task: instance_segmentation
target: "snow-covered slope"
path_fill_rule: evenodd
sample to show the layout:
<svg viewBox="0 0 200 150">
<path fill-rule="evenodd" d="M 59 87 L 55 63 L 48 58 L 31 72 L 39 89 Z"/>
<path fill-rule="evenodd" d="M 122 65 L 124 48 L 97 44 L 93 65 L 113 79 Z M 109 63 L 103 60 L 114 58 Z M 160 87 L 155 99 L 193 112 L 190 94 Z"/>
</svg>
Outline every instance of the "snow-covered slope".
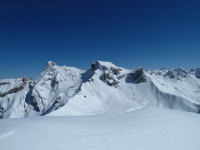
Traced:
<svg viewBox="0 0 200 150">
<path fill-rule="evenodd" d="M 25 116 L 24 109 L 26 106 L 27 105 L 26 100 L 26 94 L 27 94 L 29 90 L 28 88 L 29 84 L 31 81 L 32 80 L 25 77 L 18 79 L 14 79 L 0 80 L 0 117 L 20 118 Z"/>
<path fill-rule="evenodd" d="M 40 76 L 34 81 L 27 78 L 18 79 L 0 80 L 0 118 L 19 118 L 40 115 L 60 116 L 71 115 L 75 116 L 84 115 L 90 115 L 106 113 L 115 113 L 126 112 L 140 109 L 146 107 L 154 107 L 167 108 L 198 113 L 200 106 L 200 68 L 188 70 L 182 68 L 174 69 L 167 69 L 163 68 L 159 70 L 151 71 L 140 68 L 133 70 L 128 70 L 117 66 L 109 62 L 98 61 L 91 64 L 91 68 L 87 70 L 81 70 L 76 68 L 56 65 L 53 61 L 49 61 Z"/>
<path fill-rule="evenodd" d="M 169 110 L 152 108 L 150 109 L 144 109 L 128 113 L 114 114 L 108 114 L 92 116 L 72 117 L 33 117 L 22 119 L 6 119 L 0 120 L 0 148 L 3 150 L 73 150 L 145 150 L 200 150 L 200 144 L 199 140 L 200 130 L 200 119 L 198 114 Z"/>
</svg>

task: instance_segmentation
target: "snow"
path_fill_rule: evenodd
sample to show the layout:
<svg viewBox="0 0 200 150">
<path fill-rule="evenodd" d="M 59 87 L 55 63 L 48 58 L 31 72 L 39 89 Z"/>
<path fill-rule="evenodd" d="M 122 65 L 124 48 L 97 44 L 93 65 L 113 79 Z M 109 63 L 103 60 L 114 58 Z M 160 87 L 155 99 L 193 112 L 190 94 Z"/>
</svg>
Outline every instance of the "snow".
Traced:
<svg viewBox="0 0 200 150">
<path fill-rule="evenodd" d="M 97 61 L 100 65 L 105 66 L 108 68 L 112 68 L 111 67 L 115 68 L 118 67 L 111 62 L 99 61 Z"/>
<path fill-rule="evenodd" d="M 69 100 L 67 104 L 57 110 L 52 112 L 47 115 L 52 116 L 63 116 L 70 115 L 74 116 L 89 115 L 118 112 L 125 112 L 132 111 L 147 107 L 152 107 L 168 108 L 178 110 L 182 110 L 192 112 L 199 112 L 200 98 L 199 100 L 200 92 L 199 88 L 200 80 L 191 74 L 189 78 L 180 78 L 183 80 L 174 79 L 170 79 L 162 75 L 157 75 L 157 71 L 150 74 L 146 73 L 149 81 L 143 83 L 137 84 L 126 82 L 127 78 L 126 77 L 129 72 L 128 70 L 124 71 L 122 75 L 127 75 L 120 80 L 119 87 L 109 86 L 104 83 L 100 78 L 104 71 L 100 70 L 96 70 L 94 75 L 92 77 L 94 82 L 87 82 L 81 85 L 80 92 L 76 94 Z M 180 75 L 180 73 L 177 74 Z"/>
<path fill-rule="evenodd" d="M 8 91 L 15 87 L 20 86 L 22 84 L 22 80 L 20 78 L 18 79 L 6 79 L 0 80 L 0 93 L 3 93 Z"/>
<path fill-rule="evenodd" d="M 4 96 L 5 97 L 0 97 L 0 118 L 2 114 L 2 110 L 3 111 L 5 111 L 3 114 L 5 117 L 6 119 L 9 115 L 10 118 L 20 118 L 24 117 L 24 112 L 22 111 L 20 111 L 24 109 L 25 102 L 25 98 L 28 91 L 28 84 L 30 80 L 29 80 L 25 83 L 24 81 L 23 83 L 23 78 L 18 78 L 20 79 L 12 79 L 0 80 L 0 94 L 3 93 L 5 93 L 15 88 L 22 86 L 24 87 L 22 90 L 17 92 L 18 93 L 14 93 Z"/>
<path fill-rule="evenodd" d="M 49 60 L 46 65 L 45 69 L 37 79 L 33 81 L 29 79 L 25 83 L 23 78 L 17 79 L 10 79 L 0 80 L 0 114 L 0 118 L 20 118 L 43 115 L 54 116 L 81 116 L 111 113 L 118 113 L 134 111 L 144 108 L 153 107 L 166 108 L 197 113 L 200 112 L 200 86 L 199 69 L 188 70 L 183 68 L 173 69 L 163 69 L 151 71 L 149 70 L 144 71 L 142 75 L 145 80 L 142 82 L 137 83 L 131 79 L 131 74 L 136 70 L 130 70 L 119 67 L 110 62 L 97 61 L 91 64 L 91 68 L 87 70 L 82 70 L 72 67 L 55 65 L 57 64 Z M 18 92 L 14 92 L 5 95 L 8 92 L 21 86 L 24 88 Z"/>
<path fill-rule="evenodd" d="M 0 144 L 2 150 L 46 150 L 133 150 L 188 150 L 188 149 L 195 150 L 200 150 L 200 144 L 199 140 L 200 130 L 200 119 L 198 114 L 164 109 L 152 108 L 146 108 L 141 110 L 125 113 L 119 113 L 90 116 L 74 117 L 70 116 L 66 117 L 33 117 L 22 119 L 4 119 L 0 120 Z"/>
<path fill-rule="evenodd" d="M 91 150 L 154 150 L 200 150 L 200 144 L 199 140 L 200 130 L 200 118 L 198 113 L 200 112 L 200 86 L 199 69 L 188 70 L 183 68 L 173 69 L 147 70 L 142 74 L 145 80 L 137 83 L 131 79 L 131 75 L 134 71 L 128 70 L 117 66 L 109 62 L 98 61 L 92 64 L 90 69 L 86 70 L 81 70 L 76 68 L 56 65 L 57 64 L 49 60 L 44 70 L 38 78 L 33 81 L 25 78 L 0 80 L 0 117 L 5 119 L 0 120 L 0 149 L 5 150 L 67 150 Z M 18 91 L 12 90 L 19 87 L 24 87 Z M 6 119 L 7 118 L 16 118 L 14 119 Z"/>
</svg>

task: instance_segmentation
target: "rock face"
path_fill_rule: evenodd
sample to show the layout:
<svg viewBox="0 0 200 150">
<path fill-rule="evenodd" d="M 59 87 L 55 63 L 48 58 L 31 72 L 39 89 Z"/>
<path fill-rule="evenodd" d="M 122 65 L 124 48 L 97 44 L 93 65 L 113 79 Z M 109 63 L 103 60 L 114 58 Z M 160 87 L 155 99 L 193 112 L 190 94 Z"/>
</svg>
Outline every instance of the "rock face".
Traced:
<svg viewBox="0 0 200 150">
<path fill-rule="evenodd" d="M 147 81 L 147 77 L 144 72 L 144 69 L 143 68 L 139 68 L 137 69 L 133 72 L 130 73 L 131 78 L 135 83 L 139 83 L 146 82 Z"/>
<path fill-rule="evenodd" d="M 0 92 L 0 97 L 4 97 L 10 94 L 16 93 L 24 89 L 24 86 L 31 80 L 25 77 L 24 77 L 21 79 L 22 83 L 23 84 L 16 86 L 18 87 L 15 87 L 11 89 L 10 90 L 3 93 Z M 4 85 L 10 84 L 10 82 L 1 82 L 0 84 L 1 86 Z"/>
<path fill-rule="evenodd" d="M 12 79 L 0 80 L 1 83 L 8 83 L 0 85 L 0 118 L 7 118 L 7 116 L 12 117 L 16 117 L 16 115 L 19 117 L 24 117 L 24 112 L 23 112 L 19 110 L 24 109 L 25 105 L 25 102 L 26 92 L 28 92 L 28 85 L 30 81 L 30 79 L 26 78 L 21 78 L 17 79 Z"/>
<path fill-rule="evenodd" d="M 174 69 L 174 71 L 177 77 L 184 78 L 188 78 L 189 77 L 189 73 L 188 70 L 181 68 L 176 68 L 178 69 Z"/>
<path fill-rule="evenodd" d="M 44 69 L 47 69 L 56 65 L 56 63 L 52 61 L 48 61 L 46 64 L 46 68 Z"/>
<path fill-rule="evenodd" d="M 199 78 L 200 80 L 200 68 L 197 68 L 195 74 L 196 78 Z"/>
<path fill-rule="evenodd" d="M 169 70 L 165 75 L 165 77 L 167 77 L 171 78 L 171 79 L 176 77 L 175 73 L 173 71 Z"/>
<path fill-rule="evenodd" d="M 184 78 L 188 78 L 189 76 L 189 71 L 186 70 L 182 68 L 176 68 L 178 69 L 169 70 L 165 75 L 165 77 L 168 77 L 172 79 L 175 78 L 179 79 Z"/>
<path fill-rule="evenodd" d="M 91 69 L 94 70 L 99 69 L 97 68 L 103 69 L 100 67 L 100 63 L 98 62 L 95 62 L 91 63 Z"/>
<path fill-rule="evenodd" d="M 0 85 L 2 85 L 11 84 L 8 82 L 3 81 L 5 82 L 0 82 Z"/>
<path fill-rule="evenodd" d="M 121 79 L 123 75 L 120 75 L 120 71 L 123 70 L 119 68 L 115 68 L 111 67 L 111 68 L 105 71 L 104 74 L 104 82 L 108 84 L 106 85 L 113 86 L 117 87 L 120 82 L 120 78 Z"/>
<path fill-rule="evenodd" d="M 20 91 L 25 88 L 22 86 L 18 87 L 12 89 L 7 92 L 0 94 L 0 97 L 5 97 L 7 95 L 19 92 Z"/>
<path fill-rule="evenodd" d="M 29 78 L 25 77 L 23 77 L 22 80 L 24 84 L 30 80 Z"/>
<path fill-rule="evenodd" d="M 96 61 L 98 62 L 93 62 L 91 65 L 91 69 L 89 69 L 94 71 L 94 73 L 95 73 L 99 71 L 101 71 L 103 74 L 100 78 L 103 82 L 110 86 L 113 86 L 117 88 L 119 83 L 120 83 L 120 80 L 125 76 L 121 74 L 122 69 L 109 62 L 108 62 Z"/>
<path fill-rule="evenodd" d="M 91 63 L 91 69 L 95 70 L 100 69 L 100 70 L 104 70 L 104 71 L 111 68 L 111 67 L 114 68 L 119 68 L 113 64 L 109 62 L 96 61 L 96 62 Z"/>
</svg>

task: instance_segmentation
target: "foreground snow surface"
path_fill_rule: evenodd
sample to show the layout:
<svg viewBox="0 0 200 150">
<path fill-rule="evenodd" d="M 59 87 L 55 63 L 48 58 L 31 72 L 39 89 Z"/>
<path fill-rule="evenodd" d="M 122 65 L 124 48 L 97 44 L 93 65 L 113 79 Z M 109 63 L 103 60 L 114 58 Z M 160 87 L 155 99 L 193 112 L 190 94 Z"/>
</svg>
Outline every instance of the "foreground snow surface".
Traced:
<svg viewBox="0 0 200 150">
<path fill-rule="evenodd" d="M 98 115 L 94 116 L 70 117 L 32 117 L 24 119 L 6 119 L 0 120 L 0 146 L 1 150 L 130 150 L 173 150 L 200 150 L 200 118 L 198 114 L 164 109 L 152 108 L 145 109 L 126 113 L 110 114 Z"/>
</svg>

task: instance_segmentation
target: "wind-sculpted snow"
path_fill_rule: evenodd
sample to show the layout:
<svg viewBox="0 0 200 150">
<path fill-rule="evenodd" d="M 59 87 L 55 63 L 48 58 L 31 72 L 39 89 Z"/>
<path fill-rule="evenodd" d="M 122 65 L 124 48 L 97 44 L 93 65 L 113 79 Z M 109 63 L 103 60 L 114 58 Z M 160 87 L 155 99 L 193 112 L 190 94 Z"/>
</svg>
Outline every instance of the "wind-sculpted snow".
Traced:
<svg viewBox="0 0 200 150">
<path fill-rule="evenodd" d="M 198 114 L 170 110 L 164 109 L 152 108 L 150 109 L 144 109 L 137 111 L 126 113 L 108 114 L 91 116 L 73 117 L 69 116 L 61 117 L 33 117 L 21 119 L 4 119 L 0 120 L 0 146 L 1 150 L 199 150 L 200 146 L 199 138 L 200 132 L 200 119 Z"/>
<path fill-rule="evenodd" d="M 76 68 L 56 65 L 56 63 L 49 61 L 40 76 L 34 81 L 28 78 L 0 80 L 0 118 L 20 118 L 39 115 L 51 115 L 56 116 L 75 115 L 90 115 L 106 113 L 113 113 L 133 111 L 146 107 L 154 107 L 167 108 L 198 113 L 200 106 L 200 73 L 199 68 L 189 70 L 181 68 L 175 69 L 169 69 L 163 68 L 159 70 L 152 71 L 141 68 L 130 70 L 117 66 L 109 62 L 98 61 L 91 64 L 91 68 L 87 70 L 81 70 Z"/>
</svg>

